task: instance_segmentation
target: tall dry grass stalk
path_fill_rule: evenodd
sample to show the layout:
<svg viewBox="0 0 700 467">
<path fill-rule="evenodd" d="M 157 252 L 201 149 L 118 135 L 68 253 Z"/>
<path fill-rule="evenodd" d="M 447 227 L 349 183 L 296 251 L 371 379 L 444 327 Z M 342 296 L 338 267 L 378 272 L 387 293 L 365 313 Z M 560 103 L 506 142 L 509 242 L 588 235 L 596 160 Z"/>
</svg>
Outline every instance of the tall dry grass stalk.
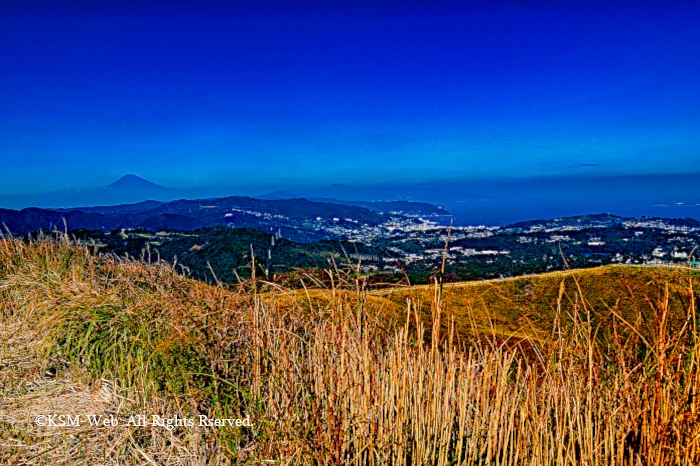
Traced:
<svg viewBox="0 0 700 467">
<path fill-rule="evenodd" d="M 254 428 L 177 429 L 165 439 L 162 430 L 143 430 L 91 445 L 83 460 L 90 462 L 106 451 L 122 453 L 102 458 L 112 462 L 248 463 L 329 464 L 700 464 L 700 420 L 696 398 L 699 384 L 697 347 L 698 338 L 692 282 L 687 287 L 687 306 L 680 326 L 671 328 L 667 286 L 651 302 L 654 322 L 622 315 L 611 303 L 612 339 L 600 340 L 584 290 L 561 288 L 550 342 L 524 341 L 499 344 L 496 338 L 456 335 L 451 314 L 442 309 L 440 284 L 436 282 L 431 317 L 424 317 L 417 302 L 409 300 L 404 314 L 391 321 L 368 312 L 364 287 L 358 275 L 329 271 L 334 288 L 323 303 L 306 307 L 287 297 L 291 292 L 272 288 L 266 293 L 256 284 L 239 284 L 235 292 L 186 279 L 166 264 L 146 264 L 90 254 L 87 248 L 64 239 L 41 238 L 30 243 L 7 237 L 0 241 L 0 301 L 3 321 L 31 322 L 46 362 L 65 362 L 65 368 L 83 368 L 85 384 L 103 379 L 116 382 L 127 401 L 119 415 L 157 409 L 173 415 L 251 416 Z M 35 440 L 26 426 L 3 426 L 0 417 L 0 426 L 16 443 L 0 445 L 0 462 L 25 462 Z M 6 387 L 0 410 L 11 403 L 12 392 Z"/>
</svg>

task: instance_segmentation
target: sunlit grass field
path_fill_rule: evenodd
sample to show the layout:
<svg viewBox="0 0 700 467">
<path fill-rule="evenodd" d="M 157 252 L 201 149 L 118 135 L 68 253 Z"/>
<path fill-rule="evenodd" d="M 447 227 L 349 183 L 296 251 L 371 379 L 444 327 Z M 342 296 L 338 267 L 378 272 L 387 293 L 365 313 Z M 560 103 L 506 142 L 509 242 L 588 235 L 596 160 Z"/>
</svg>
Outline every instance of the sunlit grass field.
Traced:
<svg viewBox="0 0 700 467">
<path fill-rule="evenodd" d="M 60 236 L 27 243 L 15 238 L 0 238 L 0 463 L 9 464 L 700 464 L 700 417 L 697 396 L 700 385 L 695 288 L 699 278 L 691 270 L 615 267 L 557 273 L 498 281 L 369 290 L 363 277 L 354 271 L 327 270 L 331 287 L 322 288 L 311 277 L 302 289 L 288 290 L 256 279 L 232 285 L 210 285 L 181 276 L 173 264 L 152 264 L 91 254 L 89 247 Z M 252 427 L 137 427 L 122 423 L 136 414 L 188 417 L 250 418 Z M 114 427 L 40 427 L 34 421 L 37 414 L 111 414 L 123 422 Z"/>
</svg>

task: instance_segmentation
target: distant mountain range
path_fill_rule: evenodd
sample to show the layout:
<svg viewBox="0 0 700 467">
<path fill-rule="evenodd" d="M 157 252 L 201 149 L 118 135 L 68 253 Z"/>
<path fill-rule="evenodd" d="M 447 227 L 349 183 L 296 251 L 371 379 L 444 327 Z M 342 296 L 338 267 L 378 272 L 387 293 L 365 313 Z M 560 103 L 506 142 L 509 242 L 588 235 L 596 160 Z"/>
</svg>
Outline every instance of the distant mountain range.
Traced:
<svg viewBox="0 0 700 467">
<path fill-rule="evenodd" d="M 42 194 L 0 197 L 0 207 L 19 209 L 26 207 L 42 208 L 52 210 L 100 213 L 113 213 L 119 211 L 141 211 L 148 207 L 154 208 L 163 203 L 180 199 L 211 199 L 211 196 L 196 196 L 190 191 L 172 189 L 159 185 L 134 174 L 127 174 L 107 186 L 103 187 L 59 191 Z M 393 189 L 357 188 L 339 184 L 335 184 L 327 187 L 298 193 L 287 191 L 279 191 L 252 198 L 264 200 L 277 200 L 304 199 L 317 202 L 362 207 L 378 212 L 395 213 L 417 216 L 444 216 L 449 214 L 443 207 L 432 204 L 402 200 L 400 195 L 390 196 Z M 212 199 L 219 199 L 223 196 L 217 196 Z"/>
<path fill-rule="evenodd" d="M 565 216 L 575 216 L 598 212 L 607 212 L 626 217 L 651 216 L 664 218 L 685 217 L 700 219 L 700 197 L 696 188 L 700 179 L 700 173 L 682 174 L 657 174 L 618 176 L 553 176 L 529 178 L 463 180 L 403 183 L 373 186 L 354 186 L 335 184 L 323 187 L 302 187 L 251 196 L 256 199 L 275 200 L 305 199 L 311 201 L 362 207 L 381 213 L 398 213 L 409 216 L 446 216 L 447 211 L 453 216 L 436 221 L 453 221 L 454 225 L 507 225 L 529 219 L 547 219 Z M 158 185 L 130 173 L 108 186 L 87 189 L 63 191 L 29 196 L 0 196 L 0 207 L 14 209 L 37 207 L 53 210 L 64 208 L 89 212 L 93 211 L 82 206 L 115 206 L 157 201 L 163 203 L 183 199 L 217 199 L 235 194 L 248 196 L 248 192 L 236 189 L 226 190 L 222 188 L 174 189 Z M 136 206 L 131 210 L 143 210 L 144 206 Z"/>
<path fill-rule="evenodd" d="M 350 200 L 320 197 L 303 197 L 311 201 L 362 207 L 379 212 L 393 213 L 410 216 L 421 216 L 426 217 L 447 216 L 451 215 L 448 211 L 441 206 L 428 203 L 409 201 L 372 201 Z M 288 192 L 279 191 L 260 196 L 259 199 L 266 199 L 270 200 L 279 199 L 297 199 L 303 196 Z"/>
<path fill-rule="evenodd" d="M 65 207 L 47 209 L 34 207 L 17 210 L 0 208 L 0 223 L 14 234 L 19 235 L 40 230 L 86 229 L 108 231 L 125 228 L 141 228 L 152 231 L 166 229 L 187 230 L 220 225 L 268 231 L 302 241 L 311 241 L 342 237 L 340 231 L 348 232 L 363 226 L 373 227 L 397 217 L 407 218 L 419 216 L 448 216 L 449 212 L 440 207 L 429 204 L 402 201 L 386 202 L 353 201 L 280 197 L 271 199 L 258 199 L 238 196 L 192 200 L 184 199 L 168 200 L 179 193 L 129 173 L 105 188 L 66 193 L 56 197 L 54 203 L 72 201 Z M 138 202 L 109 205 L 100 205 L 108 199 L 134 199 Z M 83 197 L 87 198 L 85 207 L 74 207 Z"/>
<path fill-rule="evenodd" d="M 448 212 L 441 208 L 427 203 L 343 201 L 336 200 L 278 199 L 260 199 L 234 196 L 228 197 L 194 200 L 180 199 L 172 201 L 149 200 L 125 204 L 47 209 L 41 208 L 27 208 L 20 210 L 0 209 L 0 223 L 13 234 L 20 235 L 41 230 L 85 229 L 106 231 L 141 228 L 149 231 L 168 230 L 192 230 L 204 227 L 219 226 L 256 229 L 299 241 L 315 241 L 334 238 L 346 238 L 361 228 L 374 227 L 398 218 L 410 223 L 413 216 L 448 216 Z M 170 190 L 133 175 L 126 175 L 98 192 L 102 200 L 109 193 L 147 196 L 153 194 L 172 194 Z"/>
<path fill-rule="evenodd" d="M 185 196 L 184 191 L 167 188 L 151 182 L 133 174 L 127 174 L 108 186 L 73 190 L 66 190 L 47 193 L 29 195 L 0 197 L 0 206 L 12 208 L 21 208 L 27 206 L 46 208 L 68 208 L 78 206 L 103 206 L 136 203 L 148 200 L 171 201 Z"/>
<path fill-rule="evenodd" d="M 295 200 L 259 200 L 243 197 L 230 197 L 210 200 L 180 200 L 169 202 L 150 201 L 129 205 L 54 210 L 35 208 L 29 208 L 18 211 L 14 210 L 0 209 L 0 221 L 14 234 L 18 235 L 43 229 L 64 229 L 64 219 L 68 229 L 82 228 L 106 231 L 123 228 L 141 228 L 153 231 L 163 229 L 187 230 L 216 225 L 227 225 L 265 230 L 283 228 L 287 231 L 307 230 L 302 223 L 318 218 L 327 219 L 349 219 L 370 225 L 376 225 L 389 217 L 362 207 L 319 203 L 301 199 Z"/>
</svg>

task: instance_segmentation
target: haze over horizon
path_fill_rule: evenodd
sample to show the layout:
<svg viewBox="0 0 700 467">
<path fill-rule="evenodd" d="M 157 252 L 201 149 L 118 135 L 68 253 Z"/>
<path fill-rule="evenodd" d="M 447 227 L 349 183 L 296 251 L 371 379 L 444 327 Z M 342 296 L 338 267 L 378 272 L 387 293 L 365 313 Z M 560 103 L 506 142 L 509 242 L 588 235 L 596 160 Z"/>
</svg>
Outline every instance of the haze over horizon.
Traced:
<svg viewBox="0 0 700 467">
<path fill-rule="evenodd" d="M 160 185 L 185 189 L 286 188 L 346 183 L 351 185 L 410 184 L 471 179 L 616 176 L 646 174 L 700 173 L 700 5 L 691 2 L 591 4 L 535 2 L 520 6 L 509 2 L 455 4 L 451 2 L 368 5 L 279 3 L 237 4 L 179 2 L 173 3 L 3 2 L 0 6 L 0 166 L 0 197 L 107 185 L 126 173 L 136 173 Z"/>
</svg>

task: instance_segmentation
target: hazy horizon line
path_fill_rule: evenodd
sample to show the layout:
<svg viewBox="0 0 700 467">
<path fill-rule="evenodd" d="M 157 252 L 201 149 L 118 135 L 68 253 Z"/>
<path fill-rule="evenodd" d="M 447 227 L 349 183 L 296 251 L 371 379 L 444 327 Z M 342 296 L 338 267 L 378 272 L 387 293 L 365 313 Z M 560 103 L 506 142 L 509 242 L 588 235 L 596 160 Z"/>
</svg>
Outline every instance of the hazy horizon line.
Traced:
<svg viewBox="0 0 700 467">
<path fill-rule="evenodd" d="M 279 191 L 292 191 L 296 189 L 319 189 L 334 186 L 346 186 L 352 188 L 405 188 L 439 184 L 482 183 L 509 183 L 572 179 L 573 180 L 605 180 L 641 178 L 671 178 L 700 176 L 700 170 L 694 172 L 640 173 L 627 174 L 611 173 L 560 174 L 524 175 L 505 175 L 501 174 L 490 176 L 481 175 L 468 177 L 461 176 L 453 177 L 436 178 L 421 180 L 379 180 L 367 183 L 358 183 L 351 181 L 334 180 L 312 181 L 295 181 L 268 183 L 264 182 L 244 185 L 204 184 L 185 186 L 165 185 L 152 176 L 143 176 L 133 172 L 125 174 L 105 185 L 78 186 L 55 189 L 17 193 L 0 193 L 0 198 L 18 198 L 29 196 L 103 189 L 126 175 L 134 175 L 168 190 L 186 192 L 206 190 L 221 190 L 266 191 L 270 192 Z"/>
</svg>

